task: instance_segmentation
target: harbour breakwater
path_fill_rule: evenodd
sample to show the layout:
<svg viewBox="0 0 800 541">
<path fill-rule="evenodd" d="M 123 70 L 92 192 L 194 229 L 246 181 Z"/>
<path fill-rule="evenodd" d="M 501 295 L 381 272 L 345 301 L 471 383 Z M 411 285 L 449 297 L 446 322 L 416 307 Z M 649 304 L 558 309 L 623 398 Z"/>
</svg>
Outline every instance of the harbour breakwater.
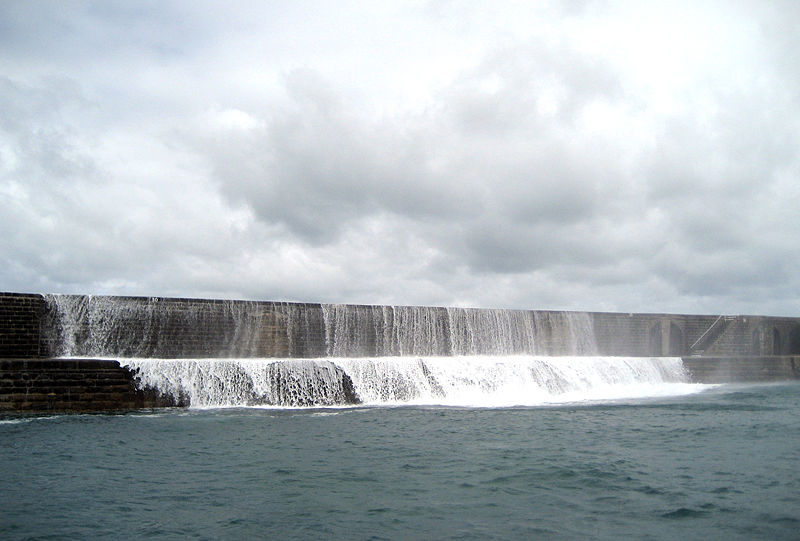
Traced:
<svg viewBox="0 0 800 541">
<path fill-rule="evenodd" d="M 767 381 L 800 378 L 800 318 L 754 316 L 686 315 L 313 304 L 256 301 L 0 293 L 0 359 L 0 410 L 78 410 L 105 409 L 116 400 L 121 408 L 169 405 L 331 405 L 370 401 L 446 400 L 455 396 L 518 392 L 527 396 L 540 390 L 549 396 L 594 392 L 603 386 L 661 382 Z M 97 386 L 72 384 L 76 400 L 61 401 L 65 385 L 57 385 L 80 373 L 97 382 L 105 380 L 91 369 L 110 370 L 107 364 L 91 364 L 87 357 L 115 363 L 119 374 L 134 385 L 101 392 Z M 76 359 L 83 365 L 62 365 L 73 372 L 58 375 L 57 359 Z"/>
</svg>

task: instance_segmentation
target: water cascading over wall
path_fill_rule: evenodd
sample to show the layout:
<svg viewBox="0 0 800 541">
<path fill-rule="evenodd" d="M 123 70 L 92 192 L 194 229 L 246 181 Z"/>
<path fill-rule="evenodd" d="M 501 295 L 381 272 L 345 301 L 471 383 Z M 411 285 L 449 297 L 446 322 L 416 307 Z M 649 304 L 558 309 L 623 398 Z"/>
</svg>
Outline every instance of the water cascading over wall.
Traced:
<svg viewBox="0 0 800 541">
<path fill-rule="evenodd" d="M 53 356 L 83 357 L 224 358 L 287 356 L 287 341 L 286 324 L 274 310 L 266 310 L 255 303 L 236 301 L 64 295 L 45 295 L 46 305 L 44 335 Z"/>
<path fill-rule="evenodd" d="M 596 355 L 597 351 L 591 319 L 587 313 L 401 306 L 326 305 L 239 301 L 60 295 L 47 295 L 47 338 L 54 356 L 164 358 L 235 358 L 270 357 L 293 358 L 396 356 L 522 355 Z"/>
<path fill-rule="evenodd" d="M 327 357 L 396 356 L 521 355 L 596 355 L 596 348 L 590 317 L 584 312 L 539 312 L 511 310 L 423 307 L 322 305 Z"/>
<path fill-rule="evenodd" d="M 612 386 L 667 380 L 681 382 L 683 375 L 680 359 L 659 359 L 644 363 L 630 358 L 596 358 L 597 349 L 591 317 L 587 313 L 423 307 L 313 304 L 162 298 L 47 295 L 44 321 L 49 347 L 55 356 L 113 358 L 134 372 L 141 387 L 156 391 L 168 402 L 198 406 L 263 405 L 300 406 L 357 403 L 428 403 L 479 404 L 500 400 L 526 404 L 531 400 L 594 393 Z"/>
<path fill-rule="evenodd" d="M 776 381 L 800 378 L 800 318 L 782 317 L 534 311 L 423 307 L 314 304 L 196 299 L 0 293 L 0 410 L 108 408 L 110 404 L 271 405 L 294 406 L 368 402 L 405 402 L 468 404 L 507 400 L 525 405 L 538 396 L 557 401 L 578 392 L 578 398 L 596 396 L 604 388 L 614 397 L 643 385 L 661 393 L 663 384 L 687 382 Z M 131 371 L 138 375 L 139 392 L 135 392 Z"/>
</svg>

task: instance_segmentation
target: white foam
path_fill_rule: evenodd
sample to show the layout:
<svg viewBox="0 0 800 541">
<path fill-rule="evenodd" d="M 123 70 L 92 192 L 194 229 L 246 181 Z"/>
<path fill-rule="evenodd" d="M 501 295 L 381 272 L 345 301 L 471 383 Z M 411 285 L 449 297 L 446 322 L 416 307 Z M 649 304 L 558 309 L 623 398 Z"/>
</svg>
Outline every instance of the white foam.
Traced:
<svg viewBox="0 0 800 541">
<path fill-rule="evenodd" d="M 709 386 L 689 383 L 680 358 L 595 357 L 495 356 L 479 356 L 447 357 L 402 357 L 298 359 L 123 359 L 121 363 L 137 371 L 141 384 L 177 398 L 187 399 L 192 407 L 242 407 L 330 406 L 343 405 L 341 369 L 352 381 L 356 393 L 363 405 L 437 405 L 479 407 L 529 406 L 684 395 L 701 391 Z M 291 397 L 286 398 L 286 387 L 291 387 Z"/>
<path fill-rule="evenodd" d="M 273 406 L 299 406 L 332 405 L 345 402 L 341 370 L 327 360 L 274 359 L 147 359 L 123 359 L 119 362 L 135 372 L 140 386 L 155 389 L 182 402 L 187 400 L 192 407 L 228 407 L 268 405 Z"/>
<path fill-rule="evenodd" d="M 352 379 L 357 393 L 366 404 L 433 404 L 487 407 L 523 406 L 604 400 L 614 400 L 677 395 L 701 391 L 705 386 L 689 384 L 680 358 L 591 357 L 495 356 L 467 356 L 463 357 L 402 357 L 371 359 L 340 359 L 336 361 Z"/>
</svg>

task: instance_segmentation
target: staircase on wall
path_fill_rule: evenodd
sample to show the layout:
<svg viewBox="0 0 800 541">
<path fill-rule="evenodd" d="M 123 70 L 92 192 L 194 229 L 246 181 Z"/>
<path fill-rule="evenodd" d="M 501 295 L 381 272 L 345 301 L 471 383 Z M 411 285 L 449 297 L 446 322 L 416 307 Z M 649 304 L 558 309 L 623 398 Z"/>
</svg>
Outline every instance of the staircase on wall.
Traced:
<svg viewBox="0 0 800 541">
<path fill-rule="evenodd" d="M 729 327 L 732 321 L 736 320 L 736 316 L 730 316 L 720 315 L 701 335 L 689 348 L 689 355 L 702 355 L 713 346 Z"/>
</svg>

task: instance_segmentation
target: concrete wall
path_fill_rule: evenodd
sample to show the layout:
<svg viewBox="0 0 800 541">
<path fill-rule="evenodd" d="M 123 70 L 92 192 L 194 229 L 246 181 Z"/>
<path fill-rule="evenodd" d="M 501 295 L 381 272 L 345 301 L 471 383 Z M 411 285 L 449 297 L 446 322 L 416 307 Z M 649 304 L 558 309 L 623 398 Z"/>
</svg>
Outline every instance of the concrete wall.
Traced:
<svg viewBox="0 0 800 541">
<path fill-rule="evenodd" d="M 740 316 L 651 314 L 592 313 L 599 354 L 610 355 L 657 356 L 680 356 L 689 355 L 712 356 L 782 355 L 800 354 L 800 318 L 760 316 Z"/>
<path fill-rule="evenodd" d="M 0 293 L 0 412 L 103 411 L 178 405 L 151 392 L 136 390 L 133 375 L 115 361 L 57 359 L 64 355 L 65 336 L 71 340 L 70 355 L 86 356 L 98 350 L 111 357 L 266 357 L 305 358 L 326 356 L 327 340 L 323 305 L 314 304 L 135 297 L 42 296 L 34 294 Z M 598 354 L 625 356 L 682 356 L 691 378 L 696 382 L 775 381 L 800 378 L 800 318 L 758 316 L 598 313 L 585 313 L 592 325 Z M 542 336 L 556 352 L 564 345 L 556 342 L 570 333 L 558 333 L 549 326 L 568 321 L 570 317 L 548 317 L 558 313 L 531 312 L 534 319 L 548 322 L 547 336 Z M 354 356 L 375 354 L 377 337 L 366 334 L 357 351 L 345 352 Z M 376 307 L 352 306 L 345 310 L 357 319 L 375 311 Z M 421 308 L 422 312 L 437 321 L 446 319 L 446 308 Z M 70 303 L 68 320 L 55 316 L 66 312 L 53 303 Z"/>
<path fill-rule="evenodd" d="M 691 357 L 683 359 L 684 365 L 692 381 L 702 383 L 762 382 L 769 382 L 784 381 L 800 379 L 800 356 L 740 356 L 738 357 Z"/>
<path fill-rule="evenodd" d="M 318 357 L 327 355 L 326 334 L 322 305 L 260 301 L 237 301 L 136 297 L 100 297 L 72 296 L 46 297 L 33 294 L 0 293 L 0 358 L 45 358 L 65 355 L 127 357 Z M 731 356 L 800 354 L 800 318 L 785 317 L 607 313 L 591 312 L 588 316 L 593 326 L 598 355 L 630 356 Z M 68 328 L 74 348 L 64 351 L 65 322 L 56 319 L 54 302 L 72 303 L 69 310 L 77 315 Z M 354 356 L 375 354 L 368 336 L 360 345 L 360 350 L 347 353 Z M 432 308 L 433 317 L 446 317 L 446 309 Z M 373 307 L 351 306 L 352 312 L 369 311 Z M 113 313 L 104 309 L 104 301 L 113 302 Z M 103 335 L 93 336 L 92 327 L 103 328 Z"/>
</svg>

